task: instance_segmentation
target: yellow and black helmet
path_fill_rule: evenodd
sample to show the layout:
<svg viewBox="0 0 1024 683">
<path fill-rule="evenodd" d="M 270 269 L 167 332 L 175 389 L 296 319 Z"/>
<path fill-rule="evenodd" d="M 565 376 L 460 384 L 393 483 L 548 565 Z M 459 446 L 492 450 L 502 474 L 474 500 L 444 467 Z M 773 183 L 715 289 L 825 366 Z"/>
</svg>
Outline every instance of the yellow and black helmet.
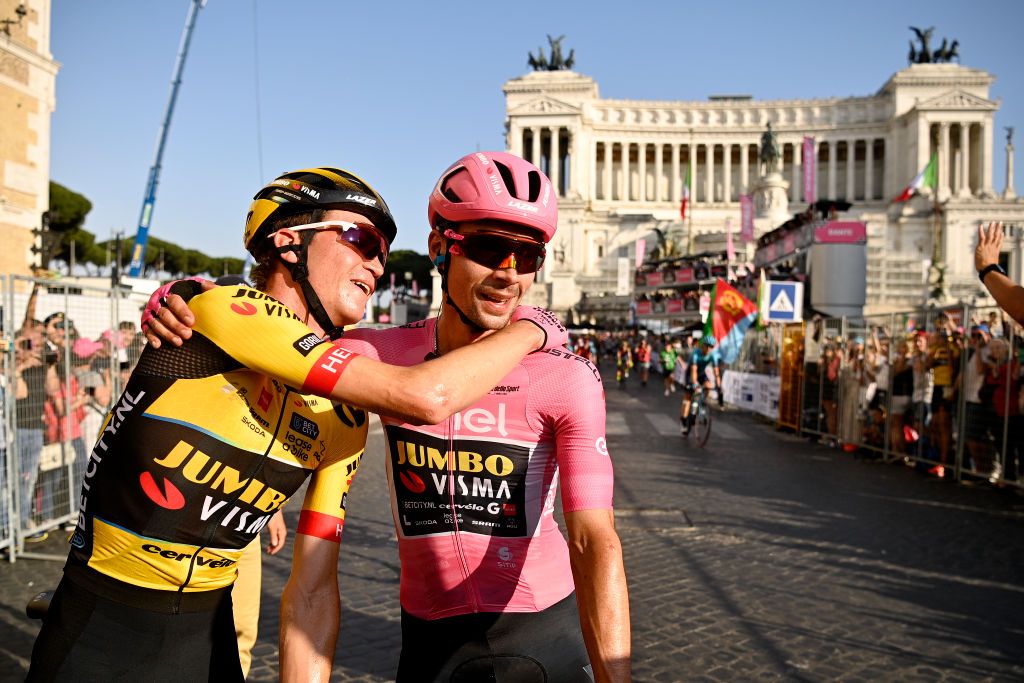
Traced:
<svg viewBox="0 0 1024 683">
<path fill-rule="evenodd" d="M 330 167 L 321 167 L 300 170 L 283 174 L 256 193 L 248 213 L 244 233 L 244 243 L 247 250 L 253 252 L 253 245 L 268 234 L 268 226 L 274 219 L 292 214 L 319 209 L 347 209 L 361 214 L 371 219 L 390 244 L 394 241 L 397 230 L 392 214 L 381 196 L 368 184 L 356 175 L 344 170 Z"/>
</svg>

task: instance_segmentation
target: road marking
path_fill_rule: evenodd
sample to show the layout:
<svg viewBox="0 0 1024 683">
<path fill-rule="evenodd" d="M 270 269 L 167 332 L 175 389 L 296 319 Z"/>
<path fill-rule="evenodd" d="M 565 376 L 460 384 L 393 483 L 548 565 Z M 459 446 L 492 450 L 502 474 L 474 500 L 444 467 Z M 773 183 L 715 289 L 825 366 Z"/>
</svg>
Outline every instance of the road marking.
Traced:
<svg viewBox="0 0 1024 683">
<path fill-rule="evenodd" d="M 659 435 L 664 436 L 678 436 L 680 428 L 678 418 L 660 413 L 646 413 L 645 417 Z M 736 427 L 719 420 L 713 420 L 711 440 L 721 439 L 728 441 L 746 441 L 751 439 L 748 435 Z"/>
</svg>

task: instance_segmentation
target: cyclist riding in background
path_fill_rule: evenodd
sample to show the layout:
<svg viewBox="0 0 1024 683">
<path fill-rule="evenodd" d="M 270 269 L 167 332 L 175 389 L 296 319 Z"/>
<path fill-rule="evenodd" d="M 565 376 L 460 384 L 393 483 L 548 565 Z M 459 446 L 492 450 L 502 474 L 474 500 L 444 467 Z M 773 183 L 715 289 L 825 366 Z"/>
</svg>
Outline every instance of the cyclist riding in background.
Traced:
<svg viewBox="0 0 1024 683">
<path fill-rule="evenodd" d="M 683 393 L 680 411 L 681 434 L 686 437 L 691 430 L 694 415 L 690 413 L 695 391 L 700 389 L 706 392 L 721 387 L 720 362 L 717 354 L 711 350 L 716 341 L 713 335 L 705 334 L 699 341 L 697 348 L 693 350 L 688 366 L 689 381 L 683 388 Z M 713 374 L 709 377 L 707 370 L 710 365 L 713 369 Z"/>
<path fill-rule="evenodd" d="M 403 644 L 397 681 L 627 681 L 631 677 L 628 598 L 620 545 L 612 513 L 613 474 L 605 437 L 605 409 L 600 375 L 593 364 L 561 348 L 526 356 L 485 398 L 436 425 L 416 425 L 400 418 L 382 416 L 388 453 L 387 472 L 400 555 Z M 481 152 L 462 157 L 441 176 L 429 200 L 429 253 L 442 278 L 443 303 L 439 317 L 386 330 L 357 329 L 346 333 L 345 342 L 357 353 L 402 365 L 475 347 L 502 329 L 533 282 L 557 225 L 557 200 L 547 177 L 528 161 L 502 152 Z M 560 481 L 568 545 L 552 515 Z"/>
<path fill-rule="evenodd" d="M 65 570 L 33 651 L 29 680 L 242 680 L 231 610 L 231 588 L 240 554 L 275 512 L 310 477 L 296 536 L 292 573 L 282 596 L 281 623 L 282 678 L 328 678 L 337 635 L 339 602 L 336 572 L 346 493 L 362 455 L 367 429 L 365 408 L 416 422 L 435 422 L 474 402 L 514 367 L 521 356 L 546 344 L 545 320 L 509 327 L 484 344 L 414 368 L 384 365 L 332 341 L 343 325 L 358 321 L 381 273 L 397 228 L 384 201 L 367 183 L 347 171 L 325 167 L 286 173 L 257 192 L 246 221 L 243 242 L 258 262 L 252 274 L 257 287 L 231 286 L 206 291 L 190 280 L 173 286 L 179 310 L 196 328 L 188 347 L 153 344 L 147 347 L 105 422 L 87 466 L 82 489 L 79 518 Z M 163 328 L 163 315 L 147 324 Z M 565 342 L 554 332 L 551 343 Z"/>
</svg>

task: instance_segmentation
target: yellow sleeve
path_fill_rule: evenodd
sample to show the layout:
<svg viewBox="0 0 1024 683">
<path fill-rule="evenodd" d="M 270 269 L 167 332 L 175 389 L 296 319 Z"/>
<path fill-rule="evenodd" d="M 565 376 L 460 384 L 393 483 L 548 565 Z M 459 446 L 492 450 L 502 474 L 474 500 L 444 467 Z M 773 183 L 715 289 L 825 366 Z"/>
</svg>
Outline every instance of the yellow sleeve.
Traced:
<svg viewBox="0 0 1024 683">
<path fill-rule="evenodd" d="M 329 395 L 348 362 L 358 354 L 335 345 L 319 337 L 289 309 L 265 293 L 243 286 L 225 286 L 206 291 L 191 298 L 188 305 L 196 317 L 195 331 L 208 338 L 224 352 L 246 367 L 280 380 L 305 392 L 325 397 Z"/>
</svg>

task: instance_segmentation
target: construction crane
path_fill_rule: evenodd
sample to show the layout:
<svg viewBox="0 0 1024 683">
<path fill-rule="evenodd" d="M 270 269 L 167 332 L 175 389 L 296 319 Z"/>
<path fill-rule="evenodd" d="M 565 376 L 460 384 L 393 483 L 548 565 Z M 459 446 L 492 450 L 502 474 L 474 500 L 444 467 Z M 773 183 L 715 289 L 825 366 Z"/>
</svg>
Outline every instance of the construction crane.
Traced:
<svg viewBox="0 0 1024 683">
<path fill-rule="evenodd" d="M 159 132 L 154 162 L 150 168 L 146 191 L 127 275 L 138 278 L 143 270 L 145 253 L 162 163 L 162 158 L 165 148 L 171 120 L 181 83 L 181 79 L 189 46 L 199 10 L 205 7 L 206 0 L 191 0 L 172 77 L 170 96 L 163 121 Z"/>
</svg>

